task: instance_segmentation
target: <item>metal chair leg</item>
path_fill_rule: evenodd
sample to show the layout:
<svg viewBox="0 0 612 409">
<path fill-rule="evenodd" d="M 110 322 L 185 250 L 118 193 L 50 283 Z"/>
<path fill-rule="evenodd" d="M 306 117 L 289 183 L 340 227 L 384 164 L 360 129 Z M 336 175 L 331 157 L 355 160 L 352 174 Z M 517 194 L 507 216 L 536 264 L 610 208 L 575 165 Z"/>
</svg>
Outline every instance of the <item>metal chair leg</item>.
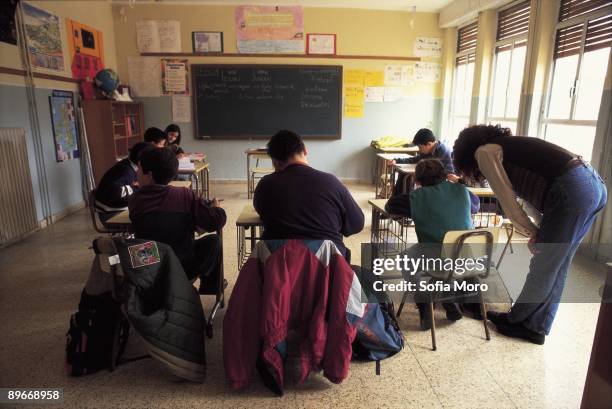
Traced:
<svg viewBox="0 0 612 409">
<path fill-rule="evenodd" d="M 397 312 L 396 315 L 396 317 L 399 317 L 402 311 L 406 300 L 408 295 L 408 291 L 406 291 L 403 296 Z"/>
<path fill-rule="evenodd" d="M 481 312 L 483 319 L 483 323 L 485 331 L 486 338 L 489 342 L 490 338 L 490 333 L 487 322 L 486 307 L 484 300 L 484 298 L 479 286 L 479 291 L 480 302 Z"/>
<path fill-rule="evenodd" d="M 429 301 L 429 306 L 431 317 L 432 323 L 431 328 L 432 348 L 433 351 L 437 351 L 436 336 L 435 320 L 434 311 L 434 305 L 433 301 Z"/>
</svg>

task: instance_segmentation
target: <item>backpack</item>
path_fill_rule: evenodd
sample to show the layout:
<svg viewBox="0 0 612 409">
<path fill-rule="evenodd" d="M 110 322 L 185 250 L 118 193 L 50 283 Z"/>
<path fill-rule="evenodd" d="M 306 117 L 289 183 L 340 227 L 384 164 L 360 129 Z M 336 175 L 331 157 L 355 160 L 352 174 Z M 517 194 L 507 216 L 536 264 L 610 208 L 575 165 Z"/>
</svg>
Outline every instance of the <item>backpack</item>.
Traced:
<svg viewBox="0 0 612 409">
<path fill-rule="evenodd" d="M 125 348 L 130 325 L 120 312 L 120 305 L 112 296 L 111 291 L 97 295 L 89 295 L 84 289 L 79 303 L 78 311 L 70 317 L 69 329 L 66 335 L 66 369 L 68 374 L 72 376 L 79 376 L 89 374 L 105 368 L 113 368 L 113 352 L 117 334 L 119 347 L 116 359 L 117 361 Z"/>
</svg>

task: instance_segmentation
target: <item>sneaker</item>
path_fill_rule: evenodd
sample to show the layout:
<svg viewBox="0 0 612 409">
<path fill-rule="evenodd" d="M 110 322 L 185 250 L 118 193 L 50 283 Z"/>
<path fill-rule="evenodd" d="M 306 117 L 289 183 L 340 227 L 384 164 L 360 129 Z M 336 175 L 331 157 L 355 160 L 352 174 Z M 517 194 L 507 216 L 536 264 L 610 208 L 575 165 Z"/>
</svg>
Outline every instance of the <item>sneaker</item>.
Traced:
<svg viewBox="0 0 612 409">
<path fill-rule="evenodd" d="M 539 345 L 543 345 L 545 342 L 545 335 L 536 332 L 529 329 L 525 327 L 520 323 L 515 323 L 515 324 L 507 322 L 505 323 L 499 322 L 501 323 L 497 324 L 496 323 L 497 329 L 500 333 L 509 337 L 523 339 L 535 344 Z"/>
<path fill-rule="evenodd" d="M 460 320 L 463 316 L 461 312 L 456 303 L 443 303 L 442 305 L 446 311 L 446 315 L 447 319 L 452 321 L 456 321 Z"/>
<path fill-rule="evenodd" d="M 419 312 L 420 322 L 420 327 L 422 331 L 426 331 L 431 329 L 432 325 L 432 318 L 430 309 L 429 304 L 425 303 L 417 303 L 417 307 Z"/>
</svg>

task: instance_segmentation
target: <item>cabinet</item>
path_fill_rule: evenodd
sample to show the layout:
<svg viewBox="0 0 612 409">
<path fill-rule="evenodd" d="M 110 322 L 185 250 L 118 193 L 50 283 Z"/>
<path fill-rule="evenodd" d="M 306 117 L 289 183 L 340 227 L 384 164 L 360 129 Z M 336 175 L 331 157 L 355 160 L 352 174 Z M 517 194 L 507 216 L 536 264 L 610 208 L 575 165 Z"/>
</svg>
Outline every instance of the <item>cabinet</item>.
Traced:
<svg viewBox="0 0 612 409">
<path fill-rule="evenodd" d="M 143 108 L 142 103 L 134 102 L 122 102 L 107 100 L 84 100 L 82 103 L 90 155 L 96 186 L 106 171 L 118 161 L 127 157 L 131 146 L 143 140 L 144 130 Z"/>
</svg>

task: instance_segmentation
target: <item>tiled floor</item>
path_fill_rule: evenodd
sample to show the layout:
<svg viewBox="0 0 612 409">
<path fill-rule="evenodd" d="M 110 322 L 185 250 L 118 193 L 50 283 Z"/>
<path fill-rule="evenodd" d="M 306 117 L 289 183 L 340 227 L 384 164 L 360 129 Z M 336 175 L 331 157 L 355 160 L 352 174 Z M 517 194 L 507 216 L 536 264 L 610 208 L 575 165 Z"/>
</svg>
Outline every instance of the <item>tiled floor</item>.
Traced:
<svg viewBox="0 0 612 409">
<path fill-rule="evenodd" d="M 88 247 L 95 234 L 90 225 L 87 211 L 82 211 L 0 252 L 0 314 L 2 321 L 0 387 L 63 387 L 65 396 L 62 407 L 176 407 L 287 408 L 291 407 L 360 408 L 577 408 L 580 403 L 599 304 L 561 304 L 554 328 L 543 347 L 505 338 L 493 330 L 491 342 L 485 340 L 481 322 L 465 318 L 450 326 L 439 310 L 438 351 L 430 351 L 430 333 L 418 331 L 418 318 L 415 310 L 409 307 L 399 320 L 407 341 L 406 349 L 393 358 L 382 362 L 382 374 L 376 377 L 372 363 L 352 363 L 350 378 L 340 385 L 333 385 L 320 375 L 311 376 L 303 385 L 290 381 L 283 398 L 274 397 L 261 383 L 256 383 L 247 390 L 237 393 L 229 391 L 224 384 L 221 341 L 222 309 L 215 323 L 216 336 L 207 343 L 207 380 L 203 385 L 175 380 L 151 359 L 120 366 L 113 374 L 105 371 L 80 378 L 70 378 L 63 373 L 64 339 L 70 314 L 75 311 L 94 254 Z M 223 199 L 229 217 L 224 237 L 226 275 L 230 283 L 229 294 L 236 275 L 235 219 L 247 202 L 244 184 L 212 184 L 213 193 Z M 349 185 L 351 190 L 366 214 L 366 229 L 345 242 L 358 255 L 360 243 L 369 241 L 370 215 L 367 200 L 373 196 L 373 187 L 364 185 Z M 597 269 L 592 263 L 577 257 L 572 268 L 579 271 L 582 285 L 597 286 Z M 205 299 L 205 309 L 212 303 Z"/>
</svg>

